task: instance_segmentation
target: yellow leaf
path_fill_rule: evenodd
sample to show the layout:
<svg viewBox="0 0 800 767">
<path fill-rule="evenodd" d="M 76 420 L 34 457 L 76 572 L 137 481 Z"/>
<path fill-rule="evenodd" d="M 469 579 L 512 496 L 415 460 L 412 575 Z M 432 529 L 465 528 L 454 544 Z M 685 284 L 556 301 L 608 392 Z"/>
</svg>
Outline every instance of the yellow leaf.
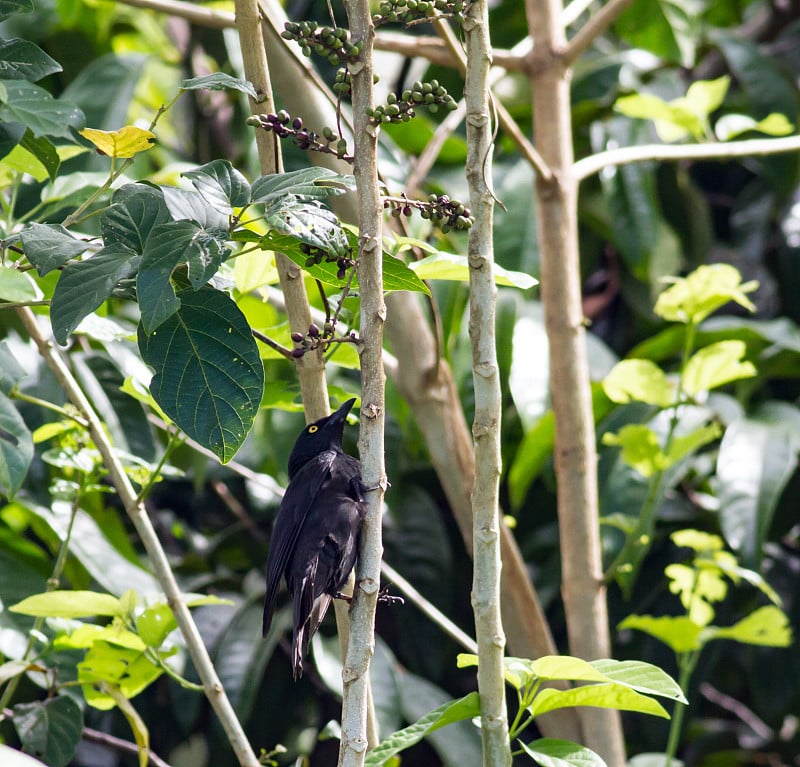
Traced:
<svg viewBox="0 0 800 767">
<path fill-rule="evenodd" d="M 81 130 L 79 133 L 93 144 L 99 152 L 113 158 L 132 158 L 138 153 L 152 148 L 156 138 L 152 132 L 129 125 L 115 131 L 106 131 L 88 128 Z"/>
</svg>

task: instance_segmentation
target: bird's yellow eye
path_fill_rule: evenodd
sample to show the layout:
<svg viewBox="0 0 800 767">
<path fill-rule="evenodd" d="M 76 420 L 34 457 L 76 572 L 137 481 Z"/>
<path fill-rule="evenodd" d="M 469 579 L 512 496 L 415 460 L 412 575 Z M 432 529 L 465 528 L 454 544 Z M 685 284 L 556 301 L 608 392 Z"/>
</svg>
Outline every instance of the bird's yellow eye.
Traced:
<svg viewBox="0 0 800 767">
<path fill-rule="evenodd" d="M 308 432 L 313 434 L 313 433 L 317 432 L 319 427 L 316 425 L 312 425 L 308 427 Z"/>
</svg>

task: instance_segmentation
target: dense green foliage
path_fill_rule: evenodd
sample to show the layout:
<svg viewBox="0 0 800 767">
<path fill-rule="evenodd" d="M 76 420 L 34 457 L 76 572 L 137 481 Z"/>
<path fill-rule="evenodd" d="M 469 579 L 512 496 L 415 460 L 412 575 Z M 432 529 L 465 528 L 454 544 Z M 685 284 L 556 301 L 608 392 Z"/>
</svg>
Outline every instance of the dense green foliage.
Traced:
<svg viewBox="0 0 800 767">
<path fill-rule="evenodd" d="M 0 702 L 14 714 L 0 724 L 2 743 L 24 745 L 53 767 L 70 763 L 84 725 L 147 745 L 173 765 L 234 763 L 225 739 L 204 699 L 171 614 L 84 426 L 14 311 L 23 305 L 48 318 L 73 373 L 97 410 L 160 535 L 226 689 L 256 749 L 285 745 L 291 757 L 313 753 L 311 764 L 333 763 L 341 686 L 335 640 L 327 623 L 313 649 L 317 669 L 294 685 L 285 651 L 286 609 L 265 641 L 260 636 L 263 566 L 290 447 L 303 421 L 294 363 L 282 351 L 317 347 L 316 333 L 294 340 L 275 294 L 274 248 L 304 268 L 315 309 L 336 313 L 331 333 L 323 327 L 331 393 L 338 400 L 358 393 L 357 358 L 350 336 L 358 311 L 357 283 L 351 273 L 355 234 L 326 207 L 351 188 L 351 178 L 312 167 L 303 151 L 284 143 L 290 174 L 265 178 L 257 170 L 236 38 L 120 5 L 1 2 L 0 161 L 0 494 Z M 601 504 L 615 659 L 649 662 L 679 679 L 690 705 L 674 722 L 632 713 L 626 723 L 628 754 L 663 753 L 669 741 L 686 765 L 790 764 L 800 750 L 800 660 L 789 629 L 800 627 L 800 533 L 797 510 L 800 433 L 800 160 L 797 153 L 756 159 L 632 163 L 585 179 L 580 196 L 581 246 L 598 446 Z M 762 2 L 681 4 L 636 0 L 601 41 L 576 63 L 572 90 L 576 156 L 646 142 L 719 140 L 797 132 L 800 20 Z M 545 337 L 532 277 L 539 277 L 531 170 L 501 133 L 496 154 L 497 231 L 500 361 L 505 401 L 503 500 L 561 651 L 565 652 Z M 468 720 L 477 712 L 469 658 L 415 607 L 381 609 L 372 671 L 381 736 L 400 731 L 385 749 L 410 747 L 403 764 L 478 766 L 481 740 Z M 471 627 L 469 560 L 411 411 L 389 381 L 385 558 L 460 626 Z M 439 229 L 413 217 L 411 236 L 386 243 L 385 289 L 429 293 L 465 412 L 472 410 L 464 232 Z M 541 678 L 623 683 L 628 695 L 665 694 L 666 686 L 615 677 L 609 660 L 576 672 L 509 658 L 512 714 L 548 710 L 536 697 Z M 392 180 L 404 178 L 409 155 L 420 152 L 441 114 L 423 113 L 409 123 L 386 120 L 382 171 Z M 455 132 L 426 180 L 426 194 L 464 198 L 464 139 Z M 521 4 L 506 0 L 493 8 L 494 44 L 513 46 L 525 33 Z M 592 758 L 518 728 L 527 757 Z M 529 92 L 510 77 L 497 93 L 520 124 L 530 123 Z M 440 83 L 448 109 L 462 84 L 452 70 L 430 65 L 426 75 Z M 397 93 L 420 90 L 398 67 Z M 84 740 L 73 763 L 90 764 Z M 136 762 L 111 750 L 108 764 Z M 666 289 L 662 278 L 691 274 Z"/>
</svg>

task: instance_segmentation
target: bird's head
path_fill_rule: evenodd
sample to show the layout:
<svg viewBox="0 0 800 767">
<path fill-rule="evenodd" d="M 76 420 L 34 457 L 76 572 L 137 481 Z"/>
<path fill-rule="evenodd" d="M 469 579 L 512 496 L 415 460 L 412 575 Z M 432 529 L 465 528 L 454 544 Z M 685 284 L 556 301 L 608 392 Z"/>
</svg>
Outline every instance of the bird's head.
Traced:
<svg viewBox="0 0 800 767">
<path fill-rule="evenodd" d="M 335 448 L 341 449 L 344 425 L 348 414 L 356 400 L 354 398 L 347 401 L 337 410 L 329 416 L 318 420 L 306 426 L 297 439 L 289 456 L 288 467 L 290 481 L 304 464 L 323 451 Z"/>
</svg>

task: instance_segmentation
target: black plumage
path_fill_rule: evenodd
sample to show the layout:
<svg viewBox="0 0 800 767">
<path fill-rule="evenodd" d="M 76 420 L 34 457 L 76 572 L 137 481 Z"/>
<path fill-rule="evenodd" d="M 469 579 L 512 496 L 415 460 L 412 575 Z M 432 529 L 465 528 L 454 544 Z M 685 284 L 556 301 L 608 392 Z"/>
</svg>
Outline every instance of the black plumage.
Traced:
<svg viewBox="0 0 800 767">
<path fill-rule="evenodd" d="M 366 509 L 360 463 L 342 450 L 342 438 L 346 417 L 355 401 L 351 399 L 343 404 L 336 412 L 307 426 L 299 436 L 290 454 L 288 468 L 289 482 L 274 525 L 268 558 L 263 630 L 265 637 L 271 624 L 281 577 L 285 578 L 294 608 L 292 659 L 294 677 L 301 675 L 310 640 L 322 621 L 332 599 L 338 595 L 356 561 L 360 524 Z"/>
</svg>

